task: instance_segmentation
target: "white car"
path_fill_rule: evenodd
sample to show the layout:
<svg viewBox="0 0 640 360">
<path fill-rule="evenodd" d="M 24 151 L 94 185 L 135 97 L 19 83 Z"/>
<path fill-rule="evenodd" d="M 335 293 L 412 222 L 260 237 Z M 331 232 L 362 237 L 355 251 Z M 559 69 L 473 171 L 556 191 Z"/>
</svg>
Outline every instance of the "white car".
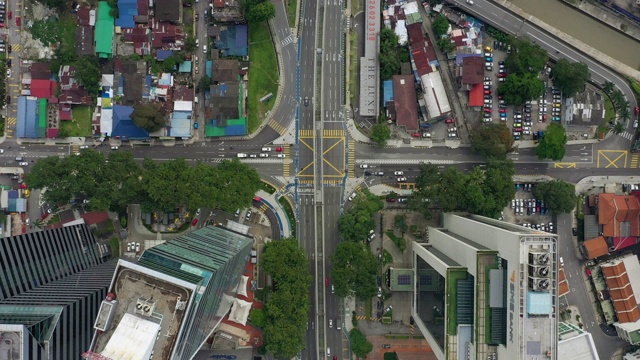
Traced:
<svg viewBox="0 0 640 360">
<path fill-rule="evenodd" d="M 403 171 L 396 171 L 395 170 L 394 175 L 399 176 L 403 175 Z"/>
<path fill-rule="evenodd" d="M 83 150 L 81 149 L 87 149 L 90 147 L 86 145 L 83 145 L 79 147 L 79 149 Z"/>
<path fill-rule="evenodd" d="M 276 156 L 279 158 L 284 158 L 287 156 L 284 154 L 277 154 Z"/>
<path fill-rule="evenodd" d="M 111 150 L 118 150 L 118 146 L 111 146 Z"/>
<path fill-rule="evenodd" d="M 257 154 L 250 154 L 249 157 L 252 158 L 257 158 Z"/>
<path fill-rule="evenodd" d="M 484 81 L 484 85 L 492 85 L 492 81 Z"/>
<path fill-rule="evenodd" d="M 27 166 L 30 164 L 27 162 L 19 162 L 19 166 Z"/>
<path fill-rule="evenodd" d="M 261 153 L 258 155 L 262 158 L 270 157 L 269 156 L 269 154 L 267 153 Z"/>
<path fill-rule="evenodd" d="M 140 243 L 136 243 L 136 252 L 139 252 L 140 250 Z"/>
<path fill-rule="evenodd" d="M 514 199 L 512 199 L 511 202 L 511 208 L 515 208 L 516 204 L 516 200 Z"/>
<path fill-rule="evenodd" d="M 368 168 L 368 164 L 362 164 L 361 163 L 360 168 L 364 169 Z"/>
<path fill-rule="evenodd" d="M 198 208 L 196 212 L 195 216 L 199 216 L 201 212 L 201 208 Z"/>
<path fill-rule="evenodd" d="M 351 194 L 348 198 L 349 201 L 351 201 L 357 196 L 357 192 L 355 192 Z"/>
<path fill-rule="evenodd" d="M 407 178 L 405 177 L 401 177 L 397 178 L 398 183 L 399 182 L 403 182 L 407 180 Z"/>
<path fill-rule="evenodd" d="M 450 133 L 449 132 L 448 137 L 453 138 L 457 137 L 457 134 L 455 133 Z"/>
<path fill-rule="evenodd" d="M 263 152 L 270 152 L 271 150 L 271 148 L 269 147 L 264 147 L 260 150 Z"/>
<path fill-rule="evenodd" d="M 333 321 L 331 318 L 329 321 L 329 328 L 332 328 L 333 326 Z"/>
</svg>

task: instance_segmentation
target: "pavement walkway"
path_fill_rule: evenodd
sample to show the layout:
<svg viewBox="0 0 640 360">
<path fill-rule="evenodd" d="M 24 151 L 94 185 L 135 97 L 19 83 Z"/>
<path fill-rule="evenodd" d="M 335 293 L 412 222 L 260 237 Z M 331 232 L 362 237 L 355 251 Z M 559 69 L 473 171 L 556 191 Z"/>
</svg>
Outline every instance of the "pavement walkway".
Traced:
<svg viewBox="0 0 640 360">
<path fill-rule="evenodd" d="M 271 224 L 271 226 L 279 226 L 282 237 L 285 238 L 295 236 L 295 234 L 292 234 L 292 227 L 290 221 L 286 212 L 282 207 L 278 201 L 278 200 L 282 195 L 278 193 L 270 194 L 264 190 L 260 190 L 255 194 L 262 199 L 262 203 L 264 203 L 275 214 L 278 224 Z"/>
</svg>

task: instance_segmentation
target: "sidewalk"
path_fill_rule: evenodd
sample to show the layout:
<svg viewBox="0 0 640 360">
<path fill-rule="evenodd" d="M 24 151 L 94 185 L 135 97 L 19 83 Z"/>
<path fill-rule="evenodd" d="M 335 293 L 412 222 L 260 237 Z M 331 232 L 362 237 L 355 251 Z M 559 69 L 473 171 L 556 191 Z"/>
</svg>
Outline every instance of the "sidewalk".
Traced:
<svg viewBox="0 0 640 360">
<path fill-rule="evenodd" d="M 291 234 L 291 225 L 288 218 L 286 211 L 282 208 L 277 199 L 281 196 L 277 194 L 279 193 L 270 194 L 263 190 L 260 190 L 255 194 L 261 198 L 263 203 L 273 211 L 275 215 L 278 222 L 277 226 L 280 226 L 281 236 L 284 238 L 295 236 L 295 234 Z M 276 224 L 271 224 L 271 226 L 276 226 Z"/>
</svg>

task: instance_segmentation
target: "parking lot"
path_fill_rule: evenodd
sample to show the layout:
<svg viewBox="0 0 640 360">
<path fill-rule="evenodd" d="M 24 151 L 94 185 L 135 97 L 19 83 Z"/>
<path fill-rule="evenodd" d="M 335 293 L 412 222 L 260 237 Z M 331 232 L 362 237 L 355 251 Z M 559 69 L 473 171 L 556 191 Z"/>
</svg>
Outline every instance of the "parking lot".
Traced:
<svg viewBox="0 0 640 360">
<path fill-rule="evenodd" d="M 554 233 L 556 232 L 556 226 L 553 215 L 547 210 L 543 201 L 535 198 L 532 192 L 535 183 L 516 183 L 516 192 L 515 197 L 503 212 L 503 220 L 507 222 L 543 231 Z"/>
<path fill-rule="evenodd" d="M 484 106 L 483 111 L 483 123 L 490 123 L 496 121 L 501 121 L 511 129 L 515 140 L 536 140 L 546 128 L 548 124 L 554 121 L 560 123 L 563 111 L 562 97 L 559 91 L 550 86 L 549 75 L 551 69 L 547 64 L 539 76 L 546 83 L 546 91 L 542 97 L 529 101 L 522 107 L 507 106 L 504 100 L 497 92 L 499 85 L 504 82 L 508 74 L 504 62 L 507 56 L 511 52 L 510 45 L 502 44 L 489 38 L 485 45 L 485 76 L 483 87 Z"/>
</svg>

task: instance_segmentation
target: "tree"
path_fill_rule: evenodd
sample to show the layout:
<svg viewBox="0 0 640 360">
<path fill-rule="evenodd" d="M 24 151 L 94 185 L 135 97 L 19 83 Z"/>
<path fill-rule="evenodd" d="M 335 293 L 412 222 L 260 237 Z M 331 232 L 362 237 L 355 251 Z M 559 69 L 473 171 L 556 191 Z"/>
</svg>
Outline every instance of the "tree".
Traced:
<svg viewBox="0 0 640 360">
<path fill-rule="evenodd" d="M 608 81 L 605 81 L 603 85 L 603 90 L 606 94 L 610 94 L 614 91 L 615 87 L 615 86 L 612 82 Z"/>
<path fill-rule="evenodd" d="M 196 48 L 196 40 L 194 36 L 190 35 L 188 35 L 185 40 L 184 50 L 188 52 L 193 52 Z"/>
<path fill-rule="evenodd" d="M 549 58 L 548 52 L 540 47 L 539 45 L 531 43 L 527 38 L 512 38 L 511 43 L 513 50 L 507 57 L 505 61 L 505 66 L 509 71 L 511 73 L 524 74 L 528 73 L 537 75 L 540 71 L 541 72 Z"/>
<path fill-rule="evenodd" d="M 623 123 L 619 122 L 616 122 L 613 130 L 615 134 L 621 134 L 624 130 L 625 132 L 625 127 Z"/>
<path fill-rule="evenodd" d="M 507 126 L 501 123 L 492 123 L 485 126 L 480 126 L 474 130 L 470 138 L 472 151 L 486 158 L 504 159 L 509 152 L 513 151 L 514 140 L 510 130 Z"/>
<path fill-rule="evenodd" d="M 432 26 L 435 33 L 438 36 L 446 35 L 449 28 L 449 23 L 447 19 L 444 15 L 440 14 L 438 14 L 432 22 Z"/>
<path fill-rule="evenodd" d="M 338 220 L 338 230 L 342 238 L 347 241 L 360 242 L 365 240 L 370 231 L 374 226 L 373 215 L 383 208 L 383 202 L 376 196 L 365 189 L 359 193 L 352 201 L 352 205 Z"/>
<path fill-rule="evenodd" d="M 200 79 L 197 86 L 197 91 L 203 93 L 209 89 L 212 83 L 212 79 L 208 76 L 207 75 L 203 75 Z"/>
<path fill-rule="evenodd" d="M 375 296 L 377 292 L 377 275 L 379 270 L 377 258 L 371 252 L 369 248 L 362 242 L 342 242 L 337 245 L 336 252 L 330 257 L 331 263 L 331 276 L 334 287 L 335 294 L 340 297 L 354 296 L 359 299 L 366 299 Z"/>
<path fill-rule="evenodd" d="M 248 23 L 259 23 L 271 19 L 275 17 L 275 7 L 273 3 L 269 1 L 265 1 L 251 6 L 245 13 Z"/>
<path fill-rule="evenodd" d="M 299 245 L 297 240 L 293 238 L 289 238 L 276 241 L 268 242 L 265 246 L 262 258 L 262 269 L 272 278 L 274 285 L 274 290 L 265 306 L 264 333 L 264 340 L 267 350 L 281 357 L 291 358 L 304 348 L 305 340 L 306 324 L 310 307 L 309 292 L 312 278 L 309 272 L 309 265 L 306 255 Z"/>
<path fill-rule="evenodd" d="M 202 197 L 202 201 L 214 208 L 219 208 L 229 212 L 239 208 L 245 208 L 250 206 L 253 196 L 261 188 L 261 180 L 256 170 L 246 164 L 241 162 L 237 158 L 230 161 L 224 161 L 215 168 L 203 163 L 198 164 L 194 169 L 197 176 L 198 170 L 202 170 L 203 175 L 211 174 L 204 181 L 203 186 L 206 190 Z M 212 199 L 213 203 L 207 203 L 208 198 Z"/>
<path fill-rule="evenodd" d="M 566 131 L 562 126 L 556 123 L 553 123 L 548 126 L 546 131 L 543 132 L 543 137 L 538 140 L 538 144 L 536 148 L 536 154 L 540 160 L 545 159 L 551 159 L 555 161 L 561 160 L 564 156 L 565 152 L 565 145 L 567 141 Z"/>
<path fill-rule="evenodd" d="M 100 83 L 102 75 L 99 60 L 95 55 L 86 55 L 78 58 L 75 63 L 76 69 L 75 76 L 79 83 L 86 89 L 90 96 L 95 96 L 99 94 L 100 90 Z"/>
<path fill-rule="evenodd" d="M 575 193 L 575 186 L 560 179 L 536 184 L 532 191 L 534 196 L 543 200 L 546 206 L 555 214 L 568 213 L 572 211 L 576 206 L 578 198 Z"/>
<path fill-rule="evenodd" d="M 550 75 L 553 79 L 554 84 L 565 96 L 570 97 L 578 92 L 583 90 L 586 82 L 590 79 L 591 75 L 587 65 L 581 62 L 570 62 L 564 58 L 557 61 L 555 65 L 552 69 Z"/>
<path fill-rule="evenodd" d="M 504 96 L 505 103 L 511 105 L 520 106 L 524 104 L 525 102 L 542 96 L 545 91 L 545 85 L 535 73 L 528 73 L 522 74 L 512 73 L 506 77 L 505 81 L 498 87 L 498 93 Z"/>
<path fill-rule="evenodd" d="M 162 62 L 163 70 L 166 73 L 172 73 L 175 69 L 177 64 L 177 60 L 175 56 L 172 55 L 168 57 Z"/>
<path fill-rule="evenodd" d="M 451 40 L 448 36 L 443 36 L 437 40 L 438 47 L 440 48 L 443 53 L 449 53 L 456 49 L 455 48 L 455 47 Z"/>
<path fill-rule="evenodd" d="M 154 103 L 140 103 L 134 106 L 134 110 L 130 116 L 133 121 L 135 125 L 149 132 L 154 132 L 160 129 L 165 126 L 165 117 L 162 113 L 159 105 Z"/>
<path fill-rule="evenodd" d="M 389 80 L 394 75 L 399 73 L 400 69 L 400 58 L 398 55 L 398 45 L 399 39 L 394 31 L 385 27 L 380 32 L 380 51 L 379 55 L 380 65 L 380 75 L 382 80 Z"/>
<path fill-rule="evenodd" d="M 48 8 L 54 9 L 61 10 L 64 8 L 67 3 L 65 0 L 38 0 L 36 1 L 40 3 L 43 5 Z"/>
<path fill-rule="evenodd" d="M 368 341 L 366 337 L 361 331 L 354 327 L 349 333 L 349 337 L 351 342 L 351 348 L 354 354 L 358 357 L 362 359 L 366 358 L 368 353 L 370 353 L 373 349 L 373 345 Z"/>
<path fill-rule="evenodd" d="M 391 138 L 391 133 L 389 128 L 386 124 L 380 123 L 373 126 L 371 130 L 372 132 L 370 139 L 376 143 L 379 147 L 383 147 L 386 145 L 386 141 Z"/>
</svg>

